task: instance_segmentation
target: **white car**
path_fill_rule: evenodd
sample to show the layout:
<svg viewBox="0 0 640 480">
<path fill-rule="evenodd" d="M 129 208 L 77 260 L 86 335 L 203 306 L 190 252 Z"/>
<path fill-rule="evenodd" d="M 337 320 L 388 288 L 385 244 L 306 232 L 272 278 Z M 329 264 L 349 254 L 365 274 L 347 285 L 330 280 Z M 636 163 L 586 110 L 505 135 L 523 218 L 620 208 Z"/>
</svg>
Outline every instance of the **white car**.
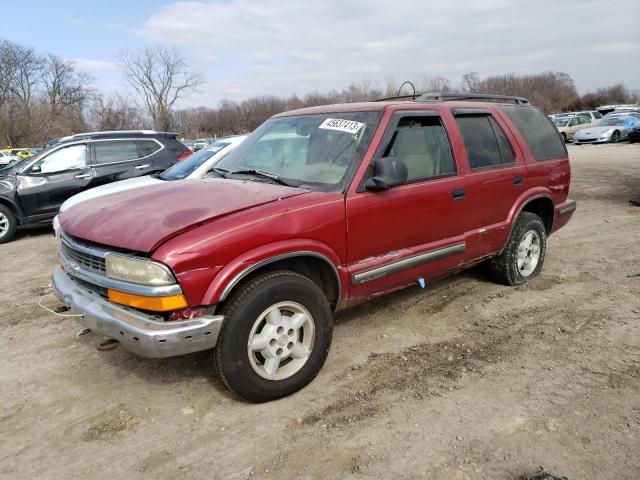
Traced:
<svg viewBox="0 0 640 480">
<path fill-rule="evenodd" d="M 202 149 L 170 167 L 158 176 L 145 176 L 132 178 L 96 187 L 77 194 L 66 200 L 60 207 L 60 213 L 77 204 L 86 200 L 93 199 L 105 195 L 135 188 L 164 182 L 189 178 L 200 178 L 206 175 L 216 164 L 245 139 L 247 134 L 219 139 L 206 148 Z"/>
<path fill-rule="evenodd" d="M 10 164 L 11 163 L 15 163 L 18 161 L 22 160 L 22 158 L 16 155 L 13 155 L 6 152 L 1 152 L 0 150 L 0 166 L 5 166 Z"/>
</svg>

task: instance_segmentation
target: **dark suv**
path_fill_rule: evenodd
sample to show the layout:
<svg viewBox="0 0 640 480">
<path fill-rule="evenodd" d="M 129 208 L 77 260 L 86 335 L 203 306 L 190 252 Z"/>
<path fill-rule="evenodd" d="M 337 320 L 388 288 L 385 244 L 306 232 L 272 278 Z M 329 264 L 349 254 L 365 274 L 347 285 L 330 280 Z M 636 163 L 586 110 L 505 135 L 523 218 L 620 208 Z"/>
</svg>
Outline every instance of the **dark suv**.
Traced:
<svg viewBox="0 0 640 480">
<path fill-rule="evenodd" d="M 175 133 L 148 131 L 112 131 L 79 134 L 63 138 L 38 154 L 0 169 L 0 243 L 5 243 L 13 237 L 17 226 L 49 223 L 57 213 L 60 206 L 66 199 L 84 190 L 115 181 L 160 172 L 192 153 L 177 139 Z"/>
</svg>

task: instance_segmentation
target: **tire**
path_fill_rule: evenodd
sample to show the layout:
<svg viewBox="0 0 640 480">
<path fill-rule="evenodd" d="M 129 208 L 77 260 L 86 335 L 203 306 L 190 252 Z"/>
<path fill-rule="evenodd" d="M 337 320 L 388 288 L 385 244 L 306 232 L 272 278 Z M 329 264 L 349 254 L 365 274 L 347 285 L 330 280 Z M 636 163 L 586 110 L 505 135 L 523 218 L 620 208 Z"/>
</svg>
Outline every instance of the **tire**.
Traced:
<svg viewBox="0 0 640 480">
<path fill-rule="evenodd" d="M 259 276 L 238 290 L 223 306 L 222 313 L 225 318 L 214 354 L 214 362 L 219 376 L 230 390 L 247 401 L 257 403 L 273 400 L 289 395 L 301 389 L 314 379 L 326 360 L 332 339 L 333 321 L 330 305 L 321 289 L 308 278 L 290 271 L 279 271 Z M 296 328 L 294 318 L 305 319 L 303 324 Z M 275 371 L 271 362 L 268 367 L 267 361 L 275 362 L 276 357 L 279 363 Z"/>
<path fill-rule="evenodd" d="M 616 131 L 613 132 L 611 136 L 610 143 L 618 143 L 620 140 L 620 132 L 616 130 Z"/>
<path fill-rule="evenodd" d="M 511 286 L 522 284 L 538 275 L 542 269 L 546 252 L 546 230 L 540 217 L 530 212 L 521 212 L 516 220 L 506 246 L 500 255 L 490 260 L 488 265 L 490 277 L 496 282 Z M 527 237 L 533 239 L 529 249 L 520 250 Z M 533 259 L 537 238 L 537 259 L 534 264 Z M 529 251 L 530 263 L 525 262 Z"/>
<path fill-rule="evenodd" d="M 561 135 L 563 139 L 563 140 L 566 144 L 567 141 L 567 137 L 565 133 L 561 133 Z"/>
<path fill-rule="evenodd" d="M 0 244 L 7 243 L 14 237 L 17 225 L 17 220 L 15 216 L 11 210 L 4 205 L 0 205 Z"/>
</svg>

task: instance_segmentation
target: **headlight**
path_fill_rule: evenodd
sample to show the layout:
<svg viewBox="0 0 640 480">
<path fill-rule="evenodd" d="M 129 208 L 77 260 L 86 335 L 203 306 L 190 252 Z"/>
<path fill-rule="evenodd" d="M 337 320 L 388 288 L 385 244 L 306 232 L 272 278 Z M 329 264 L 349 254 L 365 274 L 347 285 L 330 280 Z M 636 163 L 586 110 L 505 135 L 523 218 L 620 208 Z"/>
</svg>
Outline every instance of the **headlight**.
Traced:
<svg viewBox="0 0 640 480">
<path fill-rule="evenodd" d="M 150 260 L 109 253 L 105 259 L 105 268 L 107 277 L 128 282 L 145 285 L 155 286 L 170 285 L 175 283 L 175 279 L 169 269 L 164 265 Z"/>
</svg>

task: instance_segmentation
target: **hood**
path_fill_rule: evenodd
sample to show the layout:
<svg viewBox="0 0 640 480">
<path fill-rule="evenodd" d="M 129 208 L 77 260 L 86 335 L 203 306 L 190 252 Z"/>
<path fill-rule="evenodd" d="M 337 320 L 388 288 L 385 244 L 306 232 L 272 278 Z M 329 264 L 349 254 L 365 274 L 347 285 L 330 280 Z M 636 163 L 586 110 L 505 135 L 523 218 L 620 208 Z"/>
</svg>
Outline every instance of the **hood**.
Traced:
<svg viewBox="0 0 640 480">
<path fill-rule="evenodd" d="M 214 178 L 210 179 L 189 179 L 146 186 L 105 195 L 76 204 L 60 215 L 59 219 L 62 230 L 75 237 L 97 243 L 140 252 L 151 252 L 168 239 L 195 226 L 242 210 L 310 192 L 307 190 L 268 183 Z"/>
<path fill-rule="evenodd" d="M 603 134 L 610 130 L 613 130 L 617 127 L 613 126 L 600 126 L 602 127 L 595 126 L 597 127 L 592 127 L 584 129 L 579 130 L 576 135 L 598 136 Z"/>
<path fill-rule="evenodd" d="M 63 212 L 72 206 L 84 201 L 108 194 L 128 190 L 133 188 L 164 182 L 151 176 L 144 176 L 142 177 L 136 177 L 99 186 L 85 191 L 75 195 L 64 202 L 60 208 L 60 212 Z"/>
</svg>

